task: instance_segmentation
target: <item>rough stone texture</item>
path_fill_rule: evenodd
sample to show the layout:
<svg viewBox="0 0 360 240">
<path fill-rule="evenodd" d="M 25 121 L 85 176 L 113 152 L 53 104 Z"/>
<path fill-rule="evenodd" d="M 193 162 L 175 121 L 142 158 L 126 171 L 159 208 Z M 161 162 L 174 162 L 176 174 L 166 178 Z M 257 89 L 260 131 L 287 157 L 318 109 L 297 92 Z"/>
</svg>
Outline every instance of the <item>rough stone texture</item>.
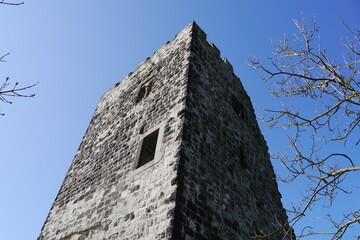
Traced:
<svg viewBox="0 0 360 240">
<path fill-rule="evenodd" d="M 221 59 L 219 50 L 213 45 L 207 42 L 205 33 L 198 29 L 193 34 L 191 48 L 186 105 L 181 157 L 178 167 L 178 183 L 173 233 L 174 239 L 199 239 L 252 239 L 257 233 L 269 233 L 275 230 L 274 226 L 286 223 L 287 217 L 280 201 L 281 196 L 278 191 L 272 166 L 269 159 L 268 148 L 258 126 L 251 102 L 242 85 L 239 78 L 234 75 L 232 67 L 225 59 Z M 267 239 L 282 239 L 278 234 Z"/>
<path fill-rule="evenodd" d="M 221 59 L 219 49 L 207 42 L 205 33 L 193 22 L 180 32 L 173 41 L 167 43 L 137 67 L 136 71 L 105 93 L 101 100 L 44 225 L 38 239 L 55 240 L 72 240 L 99 239 L 104 240 L 129 239 L 250 239 L 258 232 L 270 232 L 287 220 L 281 204 L 274 173 L 267 152 L 267 147 L 256 121 L 250 100 L 226 59 Z M 136 169 L 143 138 L 158 128 L 159 132 L 154 160 Z M 268 239 L 279 239 L 277 235 Z"/>
</svg>

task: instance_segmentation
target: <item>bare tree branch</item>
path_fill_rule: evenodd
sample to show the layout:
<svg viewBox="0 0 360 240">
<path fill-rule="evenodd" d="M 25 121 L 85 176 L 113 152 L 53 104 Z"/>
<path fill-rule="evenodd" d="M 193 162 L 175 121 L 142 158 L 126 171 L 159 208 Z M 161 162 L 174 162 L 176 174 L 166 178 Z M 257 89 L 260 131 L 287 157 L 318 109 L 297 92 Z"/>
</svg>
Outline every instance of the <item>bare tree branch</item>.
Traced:
<svg viewBox="0 0 360 240">
<path fill-rule="evenodd" d="M 22 87 L 19 87 L 19 83 L 17 82 L 13 84 L 10 83 L 10 78 L 6 77 L 4 81 L 0 86 L 0 101 L 4 103 L 6 103 L 13 104 L 11 103 L 13 102 L 9 101 L 9 97 L 34 97 L 35 95 L 36 94 L 31 94 L 23 93 L 27 90 L 37 85 L 38 83 L 33 84 Z M 0 62 L 7 62 L 3 59 L 10 54 L 8 53 L 0 57 Z M 5 114 L 0 112 L 0 116 Z"/>
<path fill-rule="evenodd" d="M 1 4 L 6 5 L 10 5 L 15 6 L 24 4 L 24 2 L 14 3 L 9 2 L 5 2 L 5 0 L 1 0 L 0 3 Z"/>
<path fill-rule="evenodd" d="M 325 219 L 329 220 L 333 227 L 330 231 L 321 231 L 311 226 L 306 225 L 297 237 L 302 238 L 317 235 L 328 236 L 332 239 L 341 239 L 346 236 L 347 230 L 356 224 L 360 224 L 359 206 L 355 204 L 356 210 L 351 209 L 343 213 L 343 219 L 331 217 L 331 207 L 339 193 L 352 194 L 351 189 L 347 189 L 345 181 L 350 175 L 360 173 L 359 159 L 355 159 L 345 152 L 329 152 L 328 144 L 342 143 L 346 145 L 350 142 L 356 145 L 360 142 L 360 79 L 359 60 L 360 31 L 353 31 L 345 22 L 341 20 L 350 35 L 346 38 L 341 39 L 340 44 L 343 48 L 340 58 L 343 62 L 339 63 L 338 59 L 332 60 L 329 56 L 326 49 L 322 49 L 318 36 L 319 28 L 314 20 L 312 26 L 308 27 L 304 19 L 300 22 L 293 20 L 298 32 L 291 40 L 286 34 L 282 41 L 272 41 L 274 56 L 269 58 L 266 65 L 256 56 L 249 60 L 249 65 L 256 70 L 260 69 L 265 75 L 262 80 L 267 81 L 276 79 L 274 95 L 280 98 L 284 97 L 285 101 L 289 98 L 314 100 L 314 108 L 311 104 L 301 105 L 295 107 L 287 103 L 282 103 L 282 109 L 264 109 L 268 114 L 261 118 L 270 128 L 278 128 L 293 129 L 293 135 L 288 137 L 292 154 L 280 153 L 272 155 L 287 169 L 289 175 L 279 179 L 288 184 L 299 178 L 303 181 L 307 181 L 307 191 L 302 197 L 300 204 L 296 204 L 288 211 L 291 217 L 289 221 L 290 226 L 293 227 L 305 218 L 308 212 L 312 211 L 319 204 L 328 207 L 329 213 Z M 264 233 L 263 238 L 274 233 Z"/>
</svg>

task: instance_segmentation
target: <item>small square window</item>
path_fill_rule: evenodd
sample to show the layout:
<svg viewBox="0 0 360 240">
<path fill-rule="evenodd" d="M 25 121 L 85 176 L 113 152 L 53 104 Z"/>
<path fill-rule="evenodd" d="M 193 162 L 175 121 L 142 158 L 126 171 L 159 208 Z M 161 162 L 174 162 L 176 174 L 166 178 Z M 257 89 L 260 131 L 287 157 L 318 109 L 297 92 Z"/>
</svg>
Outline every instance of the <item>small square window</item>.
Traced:
<svg viewBox="0 0 360 240">
<path fill-rule="evenodd" d="M 155 156 L 156 149 L 159 132 L 159 129 L 156 130 L 148 135 L 143 139 L 139 157 L 137 165 L 136 169 L 137 168 L 138 168 L 153 160 Z"/>
</svg>

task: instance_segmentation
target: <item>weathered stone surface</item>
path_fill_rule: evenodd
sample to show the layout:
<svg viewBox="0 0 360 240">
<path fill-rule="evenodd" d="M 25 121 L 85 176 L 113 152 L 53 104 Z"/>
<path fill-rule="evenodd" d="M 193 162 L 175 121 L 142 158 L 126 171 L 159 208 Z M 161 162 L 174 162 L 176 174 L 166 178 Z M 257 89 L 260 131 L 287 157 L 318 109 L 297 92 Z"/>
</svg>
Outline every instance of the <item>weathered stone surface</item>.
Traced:
<svg viewBox="0 0 360 240">
<path fill-rule="evenodd" d="M 208 43 L 204 32 L 197 27 L 193 32 L 186 99 L 185 117 L 181 147 L 182 151 L 178 168 L 178 183 L 173 231 L 173 239 L 181 239 L 185 236 L 190 239 L 252 239 L 256 234 L 273 232 L 279 225 L 287 222 L 287 217 L 280 201 L 281 196 L 278 191 L 272 166 L 269 159 L 266 143 L 259 129 L 251 102 L 238 77 L 234 75 L 232 67 L 226 59 L 221 59 L 219 50 L 212 44 Z M 276 234 L 266 239 L 283 239 Z"/>
<path fill-rule="evenodd" d="M 273 225 L 286 222 L 286 216 L 281 204 L 274 173 L 268 156 L 266 144 L 257 125 L 250 100 L 227 60 L 220 58 L 220 52 L 215 45 L 207 43 L 205 34 L 195 23 L 191 23 L 176 36 L 173 41 L 167 43 L 142 63 L 120 83 L 104 94 L 96 110 L 76 155 L 42 229 L 39 239 L 55 240 L 59 239 L 70 240 L 100 239 L 104 240 L 125 239 L 249 239 L 258 231 L 269 232 L 275 229 Z M 158 128 L 157 143 L 154 136 L 149 140 L 143 139 Z M 150 159 L 142 160 L 142 166 L 138 167 L 138 159 L 145 155 Z"/>
</svg>

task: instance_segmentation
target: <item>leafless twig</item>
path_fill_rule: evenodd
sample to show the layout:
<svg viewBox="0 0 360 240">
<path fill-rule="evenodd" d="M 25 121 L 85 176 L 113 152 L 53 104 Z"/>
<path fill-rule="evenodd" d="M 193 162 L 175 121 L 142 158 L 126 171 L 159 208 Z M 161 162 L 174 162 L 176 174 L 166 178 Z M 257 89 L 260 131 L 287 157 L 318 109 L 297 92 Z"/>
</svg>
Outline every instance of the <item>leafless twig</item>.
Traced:
<svg viewBox="0 0 360 240">
<path fill-rule="evenodd" d="M 15 6 L 24 4 L 24 2 L 14 3 L 9 2 L 5 2 L 5 0 L 1 0 L 0 3 L 1 4 L 6 5 L 10 5 Z"/>
<path fill-rule="evenodd" d="M 293 135 L 288 137 L 293 155 L 282 153 L 272 155 L 288 170 L 289 176 L 280 179 L 289 184 L 299 177 L 307 181 L 307 192 L 299 205 L 295 205 L 289 211 L 291 217 L 289 221 L 290 226 L 297 224 L 320 202 L 328 207 L 330 212 L 338 193 L 353 194 L 344 184 L 349 174 L 355 174 L 360 173 L 359 159 L 354 159 L 348 154 L 341 152 L 326 153 L 320 150 L 332 142 L 341 142 L 345 145 L 351 140 L 356 146 L 360 141 L 359 133 L 360 127 L 360 54 L 359 50 L 360 36 L 359 31 L 353 31 L 343 20 L 342 22 L 351 37 L 341 39 L 340 44 L 343 48 L 341 59 L 343 63 L 333 60 L 329 57 L 326 49 L 322 49 L 321 44 L 317 42 L 319 29 L 314 19 L 312 26 L 308 26 L 303 18 L 301 22 L 294 20 L 298 33 L 290 40 L 286 34 L 282 41 L 273 41 L 274 57 L 269 59 L 269 64 L 265 64 L 256 56 L 249 60 L 249 65 L 255 69 L 259 69 L 265 73 L 264 81 L 276 79 L 276 87 L 273 93 L 276 97 L 297 98 L 316 100 L 319 104 L 313 110 L 313 114 L 308 113 L 312 105 L 294 107 L 286 103 L 282 103 L 282 109 L 264 109 L 268 114 L 261 119 L 271 128 L 278 128 L 293 129 Z M 354 204 L 357 209 L 343 213 L 343 219 L 335 219 L 329 214 L 327 218 L 333 226 L 336 231 L 320 231 L 310 226 L 306 226 L 298 236 L 300 238 L 317 235 L 330 236 L 330 239 L 342 239 L 350 227 L 360 223 L 359 218 L 359 207 Z"/>
<path fill-rule="evenodd" d="M 17 82 L 13 84 L 11 84 L 10 79 L 9 77 L 6 77 L 4 81 L 0 86 L 0 101 L 4 103 L 6 103 L 13 104 L 11 103 L 13 102 L 9 101 L 9 97 L 34 97 L 35 95 L 36 94 L 31 94 L 23 93 L 27 90 L 37 85 L 38 83 L 33 84 L 22 87 L 19 87 L 19 83 Z M 0 57 L 0 62 L 6 62 L 4 59 L 9 53 L 6 54 Z M 0 113 L 0 115 L 4 115 L 4 113 Z"/>
</svg>

